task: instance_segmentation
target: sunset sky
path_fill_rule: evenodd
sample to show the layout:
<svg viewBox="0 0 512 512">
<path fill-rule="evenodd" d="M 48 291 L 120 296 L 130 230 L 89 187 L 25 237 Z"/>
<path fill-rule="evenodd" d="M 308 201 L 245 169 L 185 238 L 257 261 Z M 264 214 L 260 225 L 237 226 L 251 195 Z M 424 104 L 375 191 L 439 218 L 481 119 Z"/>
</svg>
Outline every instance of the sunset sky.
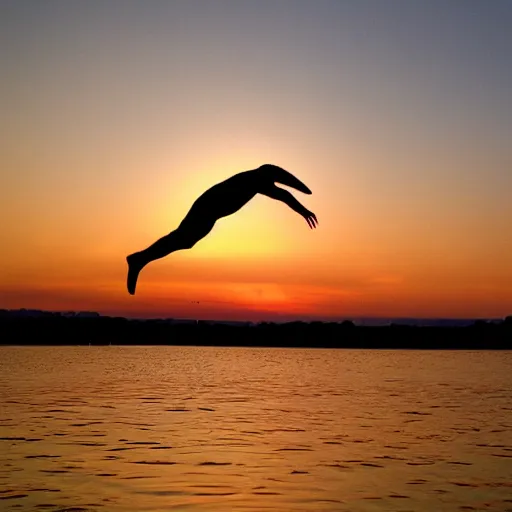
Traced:
<svg viewBox="0 0 512 512">
<path fill-rule="evenodd" d="M 363 317 L 501 318 L 512 312 L 512 3 L 507 0 L 414 1 L 398 0 L 166 0 L 58 1 L 0 0 L 0 216 L 0 308 L 35 308 L 49 310 L 91 310 L 110 315 L 245 320 L 333 319 Z M 319 217 L 319 228 L 311 231 L 303 219 L 283 204 L 258 195 L 236 215 L 220 220 L 210 235 L 194 247 L 148 265 L 141 274 L 135 297 L 126 293 L 126 255 L 142 249 L 177 226 L 195 199 L 207 188 L 237 172 L 257 167 L 270 162 L 289 170 L 311 188 L 313 195 L 292 194 Z"/>
</svg>

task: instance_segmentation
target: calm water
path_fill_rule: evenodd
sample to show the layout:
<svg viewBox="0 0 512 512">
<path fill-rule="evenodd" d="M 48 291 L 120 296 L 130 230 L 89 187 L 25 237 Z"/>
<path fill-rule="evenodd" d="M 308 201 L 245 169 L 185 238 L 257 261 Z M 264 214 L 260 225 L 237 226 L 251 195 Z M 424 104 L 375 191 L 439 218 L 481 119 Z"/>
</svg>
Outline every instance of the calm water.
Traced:
<svg viewBox="0 0 512 512">
<path fill-rule="evenodd" d="M 173 347 L 0 347 L 0 510 L 147 511 L 434 511 L 471 510 L 512 511 L 512 352 L 470 352 L 268 349 Z"/>
</svg>

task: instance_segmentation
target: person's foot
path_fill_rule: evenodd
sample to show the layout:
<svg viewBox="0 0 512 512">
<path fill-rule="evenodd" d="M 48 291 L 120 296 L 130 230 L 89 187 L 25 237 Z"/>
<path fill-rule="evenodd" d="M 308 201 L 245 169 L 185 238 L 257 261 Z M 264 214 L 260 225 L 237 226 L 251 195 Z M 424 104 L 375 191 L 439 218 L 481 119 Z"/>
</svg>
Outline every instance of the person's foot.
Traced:
<svg viewBox="0 0 512 512">
<path fill-rule="evenodd" d="M 131 255 L 127 256 L 126 260 L 128 264 L 127 286 L 129 294 L 134 295 L 139 274 L 142 269 L 144 265 L 141 261 L 139 256 L 136 253 Z"/>
</svg>

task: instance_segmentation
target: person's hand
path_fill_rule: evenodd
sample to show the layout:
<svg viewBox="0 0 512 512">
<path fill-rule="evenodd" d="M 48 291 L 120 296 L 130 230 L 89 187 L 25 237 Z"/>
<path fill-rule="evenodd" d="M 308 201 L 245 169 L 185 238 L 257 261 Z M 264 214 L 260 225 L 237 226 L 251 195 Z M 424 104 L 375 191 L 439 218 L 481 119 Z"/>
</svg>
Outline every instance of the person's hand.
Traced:
<svg viewBox="0 0 512 512">
<path fill-rule="evenodd" d="M 316 215 L 312 212 L 308 210 L 304 210 L 306 211 L 302 214 L 311 229 L 316 228 L 318 221 Z"/>
</svg>

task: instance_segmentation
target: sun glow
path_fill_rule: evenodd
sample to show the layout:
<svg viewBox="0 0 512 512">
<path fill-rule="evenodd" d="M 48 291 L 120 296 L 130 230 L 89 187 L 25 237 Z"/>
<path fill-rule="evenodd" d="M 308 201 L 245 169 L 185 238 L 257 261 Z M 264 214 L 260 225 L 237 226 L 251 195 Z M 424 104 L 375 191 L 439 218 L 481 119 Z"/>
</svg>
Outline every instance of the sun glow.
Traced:
<svg viewBox="0 0 512 512">
<path fill-rule="evenodd" d="M 497 37 L 481 37 L 491 16 L 504 20 L 502 7 L 481 6 L 483 16 L 442 5 L 437 16 L 424 16 L 425 11 L 379 6 L 374 15 L 359 2 L 293 2 L 282 11 L 271 2 L 249 2 L 239 6 L 217 6 L 213 19 L 193 2 L 139 2 L 120 16 L 112 2 L 32 2 L 36 7 L 13 1 L 0 20 L 8 44 L 0 45 L 0 56 L 8 78 L 2 84 L 0 203 L 0 308 L 81 309 L 126 315 L 214 318 L 340 317 L 369 315 L 502 317 L 512 312 L 512 204 L 506 191 L 512 189 L 510 138 L 512 118 L 505 47 L 511 37 L 504 24 L 493 24 Z M 190 250 L 180 250 L 145 267 L 134 297 L 126 291 L 126 255 L 142 250 L 178 227 L 196 199 L 209 188 L 239 172 L 268 163 L 278 165 L 294 174 L 312 190 L 312 196 L 289 190 L 319 221 L 318 229 L 310 230 L 303 219 L 284 204 L 258 194 L 235 215 L 218 220 L 211 232 Z M 422 37 L 406 29 L 417 25 Z M 367 31 L 369 16 L 377 22 Z M 424 75 L 435 64 L 435 72 Z"/>
</svg>

